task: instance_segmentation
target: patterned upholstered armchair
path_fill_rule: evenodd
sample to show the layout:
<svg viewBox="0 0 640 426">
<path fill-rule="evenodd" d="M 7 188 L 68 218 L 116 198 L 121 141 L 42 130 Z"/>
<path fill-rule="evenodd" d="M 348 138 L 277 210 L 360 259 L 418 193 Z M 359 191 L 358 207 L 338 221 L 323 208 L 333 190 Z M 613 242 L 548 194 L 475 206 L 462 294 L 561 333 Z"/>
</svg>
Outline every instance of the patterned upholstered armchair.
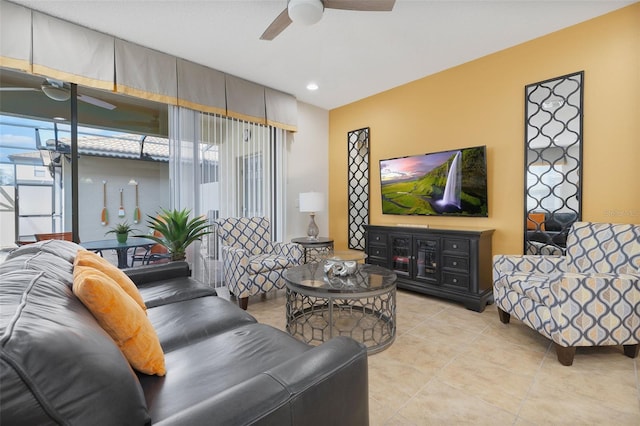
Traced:
<svg viewBox="0 0 640 426">
<path fill-rule="evenodd" d="M 640 340 L 640 226 L 602 223 L 576 222 L 568 233 L 566 256 L 494 256 L 493 268 L 494 296 L 501 321 L 506 324 L 512 315 L 553 341 L 559 362 L 564 365 L 572 365 L 577 346 L 596 346 L 623 345 L 624 353 L 631 358 L 637 357 Z"/>
<path fill-rule="evenodd" d="M 276 242 L 271 241 L 269 219 L 260 217 L 250 218 L 226 218 L 217 220 L 217 231 L 221 241 L 221 246 L 223 266 L 223 277 L 231 293 L 237 297 L 241 308 L 246 309 L 248 304 L 248 297 L 256 294 L 269 292 L 274 289 L 284 288 L 283 274 L 286 269 L 300 264 L 303 256 L 303 250 L 299 244 Z"/>
</svg>

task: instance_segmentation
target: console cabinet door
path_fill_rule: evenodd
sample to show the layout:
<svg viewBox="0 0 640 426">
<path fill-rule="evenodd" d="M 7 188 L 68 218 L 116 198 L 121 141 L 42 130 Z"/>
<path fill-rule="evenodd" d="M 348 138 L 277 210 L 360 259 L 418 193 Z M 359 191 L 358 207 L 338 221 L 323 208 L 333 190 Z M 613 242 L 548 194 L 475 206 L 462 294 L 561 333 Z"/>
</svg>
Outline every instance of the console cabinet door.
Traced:
<svg viewBox="0 0 640 426">
<path fill-rule="evenodd" d="M 413 279 L 426 282 L 432 285 L 438 285 L 440 280 L 440 262 L 439 258 L 440 254 L 440 240 L 436 238 L 414 237 L 413 263 L 415 264 Z"/>
<path fill-rule="evenodd" d="M 389 236 L 389 243 L 391 258 L 391 269 L 399 276 L 412 277 L 412 236 L 409 234 L 401 234 L 391 233 Z"/>
</svg>

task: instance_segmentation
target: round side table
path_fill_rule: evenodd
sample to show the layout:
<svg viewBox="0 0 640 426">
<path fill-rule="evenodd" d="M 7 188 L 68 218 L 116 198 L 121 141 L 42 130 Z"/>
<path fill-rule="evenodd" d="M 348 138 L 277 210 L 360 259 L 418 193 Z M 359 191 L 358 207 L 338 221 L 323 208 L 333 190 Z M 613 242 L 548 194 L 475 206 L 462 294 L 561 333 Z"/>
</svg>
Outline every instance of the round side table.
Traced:
<svg viewBox="0 0 640 426">
<path fill-rule="evenodd" d="M 334 241 L 333 239 L 325 237 L 318 237 L 315 239 L 310 239 L 307 237 L 300 237 L 298 238 L 293 238 L 290 242 L 299 244 L 303 247 L 304 253 L 304 263 L 315 262 L 320 262 L 323 254 L 327 254 L 333 251 Z"/>
</svg>

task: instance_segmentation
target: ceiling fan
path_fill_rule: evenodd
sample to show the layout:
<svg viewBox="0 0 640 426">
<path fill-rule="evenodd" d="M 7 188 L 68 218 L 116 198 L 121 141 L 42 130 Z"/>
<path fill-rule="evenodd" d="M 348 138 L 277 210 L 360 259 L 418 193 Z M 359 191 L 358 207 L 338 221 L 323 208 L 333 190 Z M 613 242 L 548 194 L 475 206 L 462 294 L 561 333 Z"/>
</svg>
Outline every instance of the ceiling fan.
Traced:
<svg viewBox="0 0 640 426">
<path fill-rule="evenodd" d="M 46 96 L 53 100 L 60 101 L 66 101 L 70 99 L 70 95 L 71 93 L 69 84 L 59 80 L 47 78 L 42 83 L 40 89 L 29 87 L 1 87 L 0 91 L 37 91 L 41 90 Z M 115 109 L 116 106 L 105 101 L 83 94 L 78 94 L 78 100 L 90 104 L 106 109 L 111 110 Z"/>
<path fill-rule="evenodd" d="M 300 23 L 306 25 L 312 25 L 320 20 L 325 9 L 336 9 L 358 11 L 392 11 L 396 0 L 289 0 L 287 6 L 274 20 L 260 37 L 261 40 L 272 40 L 293 22 Z"/>
</svg>

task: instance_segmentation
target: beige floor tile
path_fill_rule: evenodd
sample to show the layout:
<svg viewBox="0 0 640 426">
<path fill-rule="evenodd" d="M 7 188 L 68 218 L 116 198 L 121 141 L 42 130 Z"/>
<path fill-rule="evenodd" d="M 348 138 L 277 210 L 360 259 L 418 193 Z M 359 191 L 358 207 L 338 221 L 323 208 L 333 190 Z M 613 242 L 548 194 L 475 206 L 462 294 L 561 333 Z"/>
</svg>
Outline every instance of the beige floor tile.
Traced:
<svg viewBox="0 0 640 426">
<path fill-rule="evenodd" d="M 498 364 L 479 358 L 477 353 L 467 353 L 456 358 L 437 374 L 438 380 L 449 385 L 454 388 L 467 392 L 482 400 L 516 415 L 520 407 L 522 401 L 527 395 L 532 385 L 534 378 L 533 371 L 526 374 L 520 374 L 502 367 Z"/>
<path fill-rule="evenodd" d="M 385 422 L 384 425 L 387 426 L 421 426 L 421 424 L 416 423 L 399 414 L 396 414 Z"/>
<path fill-rule="evenodd" d="M 371 396 L 370 395 L 369 400 L 370 426 L 380 426 L 385 425 L 388 419 L 392 418 L 397 411 L 398 407 L 396 406 L 391 406 L 382 402 Z"/>
<path fill-rule="evenodd" d="M 501 409 L 480 399 L 471 392 L 453 387 L 439 380 L 432 380 L 414 397 L 403 407 L 399 410 L 398 415 L 417 425 L 460 425 L 464 424 L 481 425 L 510 425 L 515 421 L 516 415 Z"/>
<path fill-rule="evenodd" d="M 408 333 L 429 341 L 434 345 L 443 344 L 450 344 L 464 346 L 468 344 L 479 334 L 459 325 L 453 325 L 447 321 L 435 317 L 411 329 Z"/>
<path fill-rule="evenodd" d="M 599 405 L 618 411 L 631 413 L 640 416 L 640 404 L 637 381 L 635 376 L 628 372 L 633 369 L 634 360 L 617 353 L 610 353 L 610 359 L 602 359 L 600 370 L 594 368 L 595 360 L 591 363 L 584 362 L 582 358 L 578 359 L 574 358 L 573 366 L 563 366 L 557 360 L 553 352 L 545 360 L 536 379 L 536 385 L 535 390 L 542 389 L 553 389 L 558 391 L 601 401 Z"/>
<path fill-rule="evenodd" d="M 509 342 L 492 335 L 488 335 L 482 334 L 470 345 L 464 348 L 460 353 L 464 356 L 474 357 L 479 358 L 487 362 L 518 374 L 522 374 L 530 376 L 534 376 L 537 372 L 545 358 L 548 347 L 543 347 L 535 345 L 526 346 Z"/>
<path fill-rule="evenodd" d="M 576 392 L 572 392 L 555 386 L 549 386 L 544 383 L 535 383 L 530 394 L 524 402 L 519 414 L 522 419 L 541 424 L 574 425 L 594 425 L 598 424 L 607 425 L 640 425 L 640 407 L 638 403 L 636 390 L 635 413 L 627 411 L 620 411 L 612 409 L 608 406 L 611 401 L 608 392 L 595 398 L 588 397 Z"/>
<path fill-rule="evenodd" d="M 387 362 L 395 362 L 407 364 L 423 372 L 430 374 L 434 373 L 450 362 L 458 354 L 459 350 L 458 345 L 444 344 L 437 344 L 409 333 L 397 337 L 394 343 L 387 349 L 377 354 L 370 356 L 370 359 L 374 358 L 378 361 Z"/>
<path fill-rule="evenodd" d="M 381 395 L 389 393 L 409 397 L 416 394 L 425 383 L 433 377 L 433 372 L 427 372 L 420 370 L 412 365 L 405 363 L 388 360 L 373 356 L 368 359 L 369 373 L 370 395 L 379 400 L 384 401 Z"/>
<path fill-rule="evenodd" d="M 497 338 L 502 341 L 523 346 L 531 350 L 536 351 L 546 352 L 552 342 L 544 336 L 529 327 L 517 319 L 512 318 L 510 324 L 502 324 L 498 319 L 496 313 L 496 321 L 488 324 L 487 328 L 482 331 L 483 335 Z"/>
</svg>

